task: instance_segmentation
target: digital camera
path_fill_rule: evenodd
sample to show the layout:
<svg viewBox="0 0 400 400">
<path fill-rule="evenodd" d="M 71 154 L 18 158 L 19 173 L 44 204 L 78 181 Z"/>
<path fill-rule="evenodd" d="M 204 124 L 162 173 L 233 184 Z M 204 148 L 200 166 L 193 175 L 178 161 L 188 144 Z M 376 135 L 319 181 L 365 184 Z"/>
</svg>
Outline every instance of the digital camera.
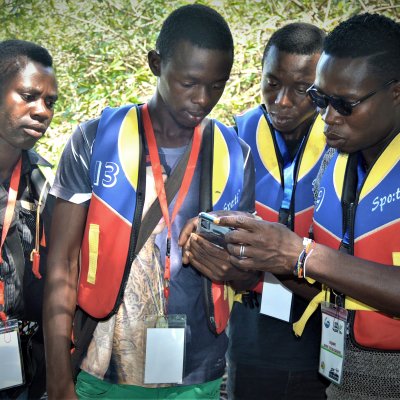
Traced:
<svg viewBox="0 0 400 400">
<path fill-rule="evenodd" d="M 214 220 L 219 217 L 203 212 L 199 213 L 199 219 L 197 227 L 197 233 L 202 237 L 206 239 L 216 245 L 222 248 L 226 248 L 225 234 L 235 229 L 231 227 L 220 226 L 214 223 Z"/>
</svg>

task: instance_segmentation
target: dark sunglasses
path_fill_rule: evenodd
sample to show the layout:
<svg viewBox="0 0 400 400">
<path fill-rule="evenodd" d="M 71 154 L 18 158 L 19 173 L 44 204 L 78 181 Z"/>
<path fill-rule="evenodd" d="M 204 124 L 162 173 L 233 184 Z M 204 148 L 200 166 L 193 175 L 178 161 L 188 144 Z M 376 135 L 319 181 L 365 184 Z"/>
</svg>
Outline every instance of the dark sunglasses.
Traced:
<svg viewBox="0 0 400 400">
<path fill-rule="evenodd" d="M 396 79 L 392 79 L 384 84 L 380 87 L 357 100 L 353 102 L 347 101 L 342 98 L 338 97 L 334 97 L 320 93 L 317 88 L 315 88 L 313 84 L 307 91 L 308 95 L 317 107 L 323 109 L 327 108 L 329 104 L 340 114 L 344 116 L 348 116 L 352 114 L 352 109 L 358 105 L 374 95 L 381 90 L 393 83 L 399 81 Z"/>
</svg>

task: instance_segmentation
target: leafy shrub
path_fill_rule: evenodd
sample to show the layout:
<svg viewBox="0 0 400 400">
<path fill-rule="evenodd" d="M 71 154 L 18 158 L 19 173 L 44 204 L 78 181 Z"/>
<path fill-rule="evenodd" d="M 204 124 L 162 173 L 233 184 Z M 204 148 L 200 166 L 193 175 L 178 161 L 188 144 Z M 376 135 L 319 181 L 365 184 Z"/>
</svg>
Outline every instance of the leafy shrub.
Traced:
<svg viewBox="0 0 400 400">
<path fill-rule="evenodd" d="M 53 122 L 46 138 L 36 146 L 39 152 L 55 165 L 69 136 L 77 123 L 86 119 L 98 116 L 103 108 L 131 102 L 146 102 L 153 93 L 156 80 L 147 66 L 147 52 L 154 47 L 156 36 L 165 17 L 174 9 L 189 2 L 180 1 L 142 0 L 33 0 L 0 0 L 0 39 L 16 38 L 34 41 L 48 48 L 54 58 L 58 80 L 60 97 Z M 232 123 L 232 116 L 261 102 L 259 91 L 261 67 L 260 62 L 265 43 L 273 31 L 290 22 L 301 21 L 313 23 L 328 31 L 341 21 L 354 14 L 367 11 L 382 12 L 397 20 L 400 7 L 395 0 L 322 1 L 302 0 L 215 0 L 201 2 L 218 10 L 228 21 L 235 39 L 235 60 L 232 74 L 220 103 L 215 108 L 212 115 L 227 123 Z"/>
</svg>

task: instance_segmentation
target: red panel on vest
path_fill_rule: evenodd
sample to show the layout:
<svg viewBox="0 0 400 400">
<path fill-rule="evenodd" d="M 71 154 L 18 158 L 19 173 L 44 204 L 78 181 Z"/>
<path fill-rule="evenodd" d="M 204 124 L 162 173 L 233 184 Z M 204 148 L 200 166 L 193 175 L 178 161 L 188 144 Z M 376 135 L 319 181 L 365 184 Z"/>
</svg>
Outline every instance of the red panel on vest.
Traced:
<svg viewBox="0 0 400 400">
<path fill-rule="evenodd" d="M 263 290 L 264 277 L 263 273 L 262 276 L 254 288 L 251 288 L 251 290 L 257 293 L 261 294 Z"/>
<path fill-rule="evenodd" d="M 393 350 L 400 350 L 400 321 L 376 312 L 361 311 L 357 311 L 355 316 L 354 329 L 354 335 L 357 342 L 362 346 L 380 349 Z M 391 265 L 393 261 L 392 255 L 394 251 L 400 252 L 400 244 L 397 239 L 400 223 L 396 223 L 382 228 L 355 242 L 355 255 L 362 255 L 362 258 L 379 263 Z M 396 266 L 392 268 L 400 268 Z"/>
<path fill-rule="evenodd" d="M 362 346 L 372 348 L 390 350 L 400 350 L 400 320 L 389 317 L 377 312 L 363 311 L 357 311 L 355 315 L 354 326 L 354 333 L 356 341 Z"/>
<path fill-rule="evenodd" d="M 258 202 L 256 202 L 255 208 L 257 212 L 258 215 L 264 220 L 272 222 L 278 222 L 278 213 L 275 211 Z"/>
<path fill-rule="evenodd" d="M 329 232 L 321 228 L 321 226 L 314 222 L 314 235 L 315 241 L 336 250 L 339 249 L 340 244 L 340 240 L 334 236 Z"/>
<path fill-rule="evenodd" d="M 100 200 L 93 195 L 91 202 L 81 250 L 82 264 L 79 280 L 78 301 L 79 306 L 87 313 L 96 318 L 104 318 L 111 312 L 115 305 L 120 288 L 127 258 L 131 226 L 117 214 Z M 98 259 L 95 285 L 87 282 L 88 270 L 88 249 L 88 237 L 90 224 L 100 224 L 101 220 L 101 228 L 99 240 Z M 104 249 L 108 249 L 106 255 Z"/>
<path fill-rule="evenodd" d="M 339 249 L 340 244 L 340 240 L 334 236 L 329 232 L 325 230 L 318 224 L 314 221 L 313 229 L 315 241 L 318 243 L 323 244 L 334 249 Z"/>
<path fill-rule="evenodd" d="M 397 223 L 384 227 L 359 240 L 355 244 L 355 255 L 362 255 L 362 258 L 365 259 L 383 264 L 393 265 L 392 252 L 400 252 L 400 242 L 398 239 L 398 233 L 400 229 L 400 222 Z"/>
<path fill-rule="evenodd" d="M 230 311 L 229 304 L 229 300 L 228 295 L 225 300 L 225 289 L 224 284 L 217 284 L 213 282 L 211 292 L 212 290 L 212 295 L 214 306 L 214 313 L 216 330 L 218 334 L 222 333 L 226 327 L 229 317 Z"/>
<path fill-rule="evenodd" d="M 300 212 L 295 215 L 295 220 L 294 231 L 300 236 L 304 237 L 308 237 L 308 234 L 312 220 L 313 212 L 313 207 L 309 208 Z"/>
</svg>

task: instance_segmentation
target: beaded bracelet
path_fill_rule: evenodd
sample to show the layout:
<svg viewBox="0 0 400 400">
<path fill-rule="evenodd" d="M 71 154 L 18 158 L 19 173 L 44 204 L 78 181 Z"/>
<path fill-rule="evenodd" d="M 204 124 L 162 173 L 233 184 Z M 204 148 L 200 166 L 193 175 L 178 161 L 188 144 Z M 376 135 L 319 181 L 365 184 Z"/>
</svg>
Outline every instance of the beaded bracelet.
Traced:
<svg viewBox="0 0 400 400">
<path fill-rule="evenodd" d="M 309 258 L 313 252 L 315 247 L 315 243 L 316 242 L 312 243 L 312 247 L 311 249 L 306 255 L 303 265 L 303 277 L 309 281 L 309 283 L 314 283 L 315 281 L 310 278 L 307 277 L 306 272 L 306 268 L 307 262 Z"/>
<path fill-rule="evenodd" d="M 311 239 L 303 237 L 303 249 L 299 256 L 294 268 L 293 272 L 296 277 L 301 278 L 305 278 L 305 263 L 307 256 L 311 253 L 315 246 L 315 242 Z"/>
</svg>

